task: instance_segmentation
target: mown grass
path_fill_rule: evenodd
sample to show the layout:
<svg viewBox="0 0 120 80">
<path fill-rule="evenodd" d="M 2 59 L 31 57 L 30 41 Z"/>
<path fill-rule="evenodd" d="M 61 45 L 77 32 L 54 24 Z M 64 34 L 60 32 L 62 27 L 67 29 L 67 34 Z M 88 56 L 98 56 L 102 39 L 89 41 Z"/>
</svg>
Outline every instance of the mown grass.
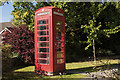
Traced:
<svg viewBox="0 0 120 80">
<path fill-rule="evenodd" d="M 67 71 L 71 71 L 71 73 L 69 74 L 62 75 L 62 78 L 72 80 L 76 79 L 85 78 L 87 75 L 80 74 L 83 72 L 83 73 L 88 72 L 92 72 L 96 71 L 92 68 L 96 65 L 97 66 L 103 66 L 108 63 L 113 64 L 111 65 L 116 64 L 118 64 L 118 59 L 110 60 L 108 61 L 107 59 L 103 59 L 102 62 L 103 62 L 106 64 L 100 63 L 98 60 L 95 65 L 93 61 L 83 62 L 78 62 L 66 63 L 66 69 Z M 49 80 L 53 80 L 54 77 L 54 79 L 59 78 L 61 78 L 60 75 L 52 76 L 41 76 L 37 74 L 34 73 L 35 66 L 26 66 L 28 67 L 24 67 L 17 69 L 13 70 L 12 72 L 4 73 L 3 74 L 3 80 L 28 80 L 26 79 L 31 80 L 47 80 L 45 79 Z"/>
</svg>

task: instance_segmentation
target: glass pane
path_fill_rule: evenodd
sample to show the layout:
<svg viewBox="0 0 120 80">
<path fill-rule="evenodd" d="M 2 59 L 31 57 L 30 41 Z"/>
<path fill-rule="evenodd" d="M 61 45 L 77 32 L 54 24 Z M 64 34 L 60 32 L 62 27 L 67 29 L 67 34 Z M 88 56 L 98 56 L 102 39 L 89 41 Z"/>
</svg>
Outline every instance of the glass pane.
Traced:
<svg viewBox="0 0 120 80">
<path fill-rule="evenodd" d="M 40 54 L 40 58 L 47 58 L 47 54 Z"/>
<path fill-rule="evenodd" d="M 49 37 L 38 37 L 37 40 L 40 41 L 49 41 Z"/>
<path fill-rule="evenodd" d="M 57 47 L 61 47 L 61 42 L 57 42 L 56 45 Z"/>
<path fill-rule="evenodd" d="M 40 42 L 42 43 L 38 43 L 38 47 L 48 47 L 49 45 L 49 43 L 47 42 Z"/>
<path fill-rule="evenodd" d="M 40 60 L 40 64 L 47 64 L 47 60 Z"/>
<path fill-rule="evenodd" d="M 44 24 L 46 24 L 46 20 L 39 20 L 37 23 L 37 25 Z"/>
<path fill-rule="evenodd" d="M 47 59 L 49 65 L 49 52 L 48 54 L 48 61 Z"/>
<path fill-rule="evenodd" d="M 37 36 L 46 35 L 46 31 L 41 31 L 36 33 L 39 35 Z"/>
<path fill-rule="evenodd" d="M 37 63 L 43 64 L 47 64 L 47 60 L 39 60 L 38 58 Z"/>
<path fill-rule="evenodd" d="M 40 41 L 46 41 L 46 37 L 40 37 Z"/>
<path fill-rule="evenodd" d="M 44 52 L 49 52 L 49 48 L 38 48 L 38 52 L 42 52 L 40 53 Z M 49 54 L 50 53 L 48 53 L 48 54 Z"/>
<path fill-rule="evenodd" d="M 48 25 L 48 21 L 47 19 L 47 23 Z"/>
<path fill-rule="evenodd" d="M 46 26 L 39 26 L 38 25 L 37 30 L 46 30 Z"/>
<path fill-rule="evenodd" d="M 46 35 L 46 31 L 39 31 L 41 32 L 37 32 L 38 37 L 39 36 L 44 35 Z"/>
<path fill-rule="evenodd" d="M 37 56 L 37 58 L 47 58 L 47 54 L 40 54 L 40 52 Z"/>
<path fill-rule="evenodd" d="M 37 63 L 40 63 L 40 61 L 41 60 L 37 59 Z"/>
<path fill-rule="evenodd" d="M 61 52 L 61 48 L 57 48 L 57 52 Z"/>
<path fill-rule="evenodd" d="M 57 53 L 57 58 L 62 58 L 62 53 Z"/>
<path fill-rule="evenodd" d="M 61 37 L 56 37 L 57 42 L 58 41 L 61 41 Z"/>
<path fill-rule="evenodd" d="M 40 48 L 40 52 L 47 52 L 47 49 L 45 48 Z"/>
<path fill-rule="evenodd" d="M 47 35 L 49 35 L 49 31 L 47 31 Z"/>
<path fill-rule="evenodd" d="M 61 36 L 61 32 L 57 32 L 56 36 L 57 34 L 57 36 Z"/>
<path fill-rule="evenodd" d="M 63 59 L 57 59 L 57 63 L 62 63 L 63 61 Z"/>
<path fill-rule="evenodd" d="M 61 26 L 57 26 L 56 29 L 57 31 L 61 31 Z"/>
</svg>

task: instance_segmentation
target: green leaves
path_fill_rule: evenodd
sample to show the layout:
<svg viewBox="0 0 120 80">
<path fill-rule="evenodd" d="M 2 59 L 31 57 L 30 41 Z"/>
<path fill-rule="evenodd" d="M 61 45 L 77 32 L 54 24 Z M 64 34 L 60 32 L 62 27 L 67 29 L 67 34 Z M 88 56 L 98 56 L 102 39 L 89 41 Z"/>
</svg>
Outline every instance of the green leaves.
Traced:
<svg viewBox="0 0 120 80">
<path fill-rule="evenodd" d="M 52 6 L 63 9 L 65 13 L 65 19 L 66 37 L 66 44 L 72 45 L 75 44 L 81 45 L 82 43 L 86 43 L 89 45 L 85 48 L 88 49 L 91 45 L 92 47 L 92 41 L 94 38 L 96 42 L 100 43 L 99 37 L 100 39 L 101 35 L 106 35 L 104 36 L 110 37 L 111 34 L 115 34 L 120 31 L 119 29 L 120 21 L 120 3 L 109 2 L 105 2 L 104 4 L 97 2 L 86 2 L 88 3 L 82 2 L 84 3 L 76 2 L 48 2 L 50 3 L 42 2 L 37 2 L 34 6 L 32 2 L 14 2 L 13 6 L 14 8 L 13 12 L 12 10 L 12 15 L 14 15 L 14 20 L 13 24 L 18 26 L 21 24 L 27 24 L 30 30 L 34 30 L 34 11 L 41 7 L 48 6 Z"/>
<path fill-rule="evenodd" d="M 2 6 L 6 3 L 8 4 L 11 3 L 7 1 L 9 0 L 2 0 L 4 1 L 0 0 L 0 6 Z"/>
<path fill-rule="evenodd" d="M 88 39 L 86 43 L 89 45 L 86 47 L 85 48 L 86 51 L 91 45 L 92 47 L 92 42 L 94 38 L 95 40 L 99 38 L 97 38 L 98 36 L 96 35 L 98 35 L 100 27 L 101 27 L 101 26 L 100 22 L 98 26 L 95 26 L 96 21 L 95 18 L 92 20 L 90 20 L 88 25 L 82 25 L 81 28 L 83 28 L 85 33 L 89 34 L 87 35 L 87 39 Z"/>
<path fill-rule="evenodd" d="M 105 29 L 104 28 L 103 33 L 105 33 L 107 37 L 110 37 L 110 34 L 115 34 L 119 32 L 120 30 L 120 26 L 116 26 L 115 28 L 111 29 Z"/>
<path fill-rule="evenodd" d="M 14 2 L 13 5 L 14 8 L 11 14 L 14 16 L 14 20 L 13 24 L 16 26 L 18 26 L 22 24 L 24 24 L 28 25 L 28 26 L 30 30 L 34 30 L 34 11 L 35 11 L 39 8 L 44 6 L 47 5 L 45 2 L 41 2 L 40 4 L 40 2 L 36 3 L 36 5 L 33 4 L 33 2 Z"/>
<path fill-rule="evenodd" d="M 117 25 L 120 25 L 118 22 L 120 22 L 119 20 L 120 16 L 119 18 L 120 13 L 119 15 L 119 10 L 115 9 L 116 4 L 118 9 L 118 4 L 114 3 L 105 3 L 104 5 L 100 3 L 91 3 L 90 11 L 92 14 L 92 18 L 93 19 L 89 20 L 88 24 L 82 25 L 81 28 L 84 29 L 84 33 L 87 33 L 87 39 L 86 43 L 89 45 L 85 48 L 85 50 L 89 48 L 91 45 L 92 47 L 92 40 L 96 40 L 95 41 L 100 43 L 99 39 L 100 37 L 100 35 L 105 35 L 106 37 L 110 37 L 111 34 L 115 34 L 119 32 L 120 30 L 120 26 Z M 111 16 L 108 17 L 110 18 L 106 20 L 106 16 L 109 15 L 105 13 L 109 13 L 110 15 L 114 14 L 110 11 L 112 11 L 112 9 L 116 11 L 113 13 L 117 15 Z M 108 8 L 110 7 L 111 9 L 109 10 Z M 106 21 L 108 22 L 105 22 Z"/>
</svg>

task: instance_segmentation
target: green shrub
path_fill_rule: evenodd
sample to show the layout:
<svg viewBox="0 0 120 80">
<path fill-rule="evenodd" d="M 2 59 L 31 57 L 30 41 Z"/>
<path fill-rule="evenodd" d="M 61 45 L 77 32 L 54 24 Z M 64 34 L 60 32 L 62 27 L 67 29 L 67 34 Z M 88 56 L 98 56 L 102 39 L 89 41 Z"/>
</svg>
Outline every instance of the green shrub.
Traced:
<svg viewBox="0 0 120 80">
<path fill-rule="evenodd" d="M 12 56 L 11 45 L 7 44 L 2 44 L 2 59 L 6 59 L 11 57 Z"/>
<path fill-rule="evenodd" d="M 12 61 L 10 57 L 12 56 L 11 45 L 7 44 L 2 44 L 2 72 L 6 72 L 10 71 L 10 69 L 12 66 Z"/>
</svg>

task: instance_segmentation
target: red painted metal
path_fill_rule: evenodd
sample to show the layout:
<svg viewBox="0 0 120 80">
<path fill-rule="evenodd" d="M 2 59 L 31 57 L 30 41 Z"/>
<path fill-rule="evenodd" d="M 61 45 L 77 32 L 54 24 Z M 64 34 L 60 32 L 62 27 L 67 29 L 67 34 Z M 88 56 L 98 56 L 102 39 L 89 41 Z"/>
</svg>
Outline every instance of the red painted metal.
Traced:
<svg viewBox="0 0 120 80">
<path fill-rule="evenodd" d="M 61 9 L 49 6 L 41 8 L 39 8 L 39 9 L 35 11 L 35 72 L 40 74 L 51 75 L 58 74 L 60 72 L 65 71 L 65 26 L 64 11 L 61 10 Z"/>
</svg>

